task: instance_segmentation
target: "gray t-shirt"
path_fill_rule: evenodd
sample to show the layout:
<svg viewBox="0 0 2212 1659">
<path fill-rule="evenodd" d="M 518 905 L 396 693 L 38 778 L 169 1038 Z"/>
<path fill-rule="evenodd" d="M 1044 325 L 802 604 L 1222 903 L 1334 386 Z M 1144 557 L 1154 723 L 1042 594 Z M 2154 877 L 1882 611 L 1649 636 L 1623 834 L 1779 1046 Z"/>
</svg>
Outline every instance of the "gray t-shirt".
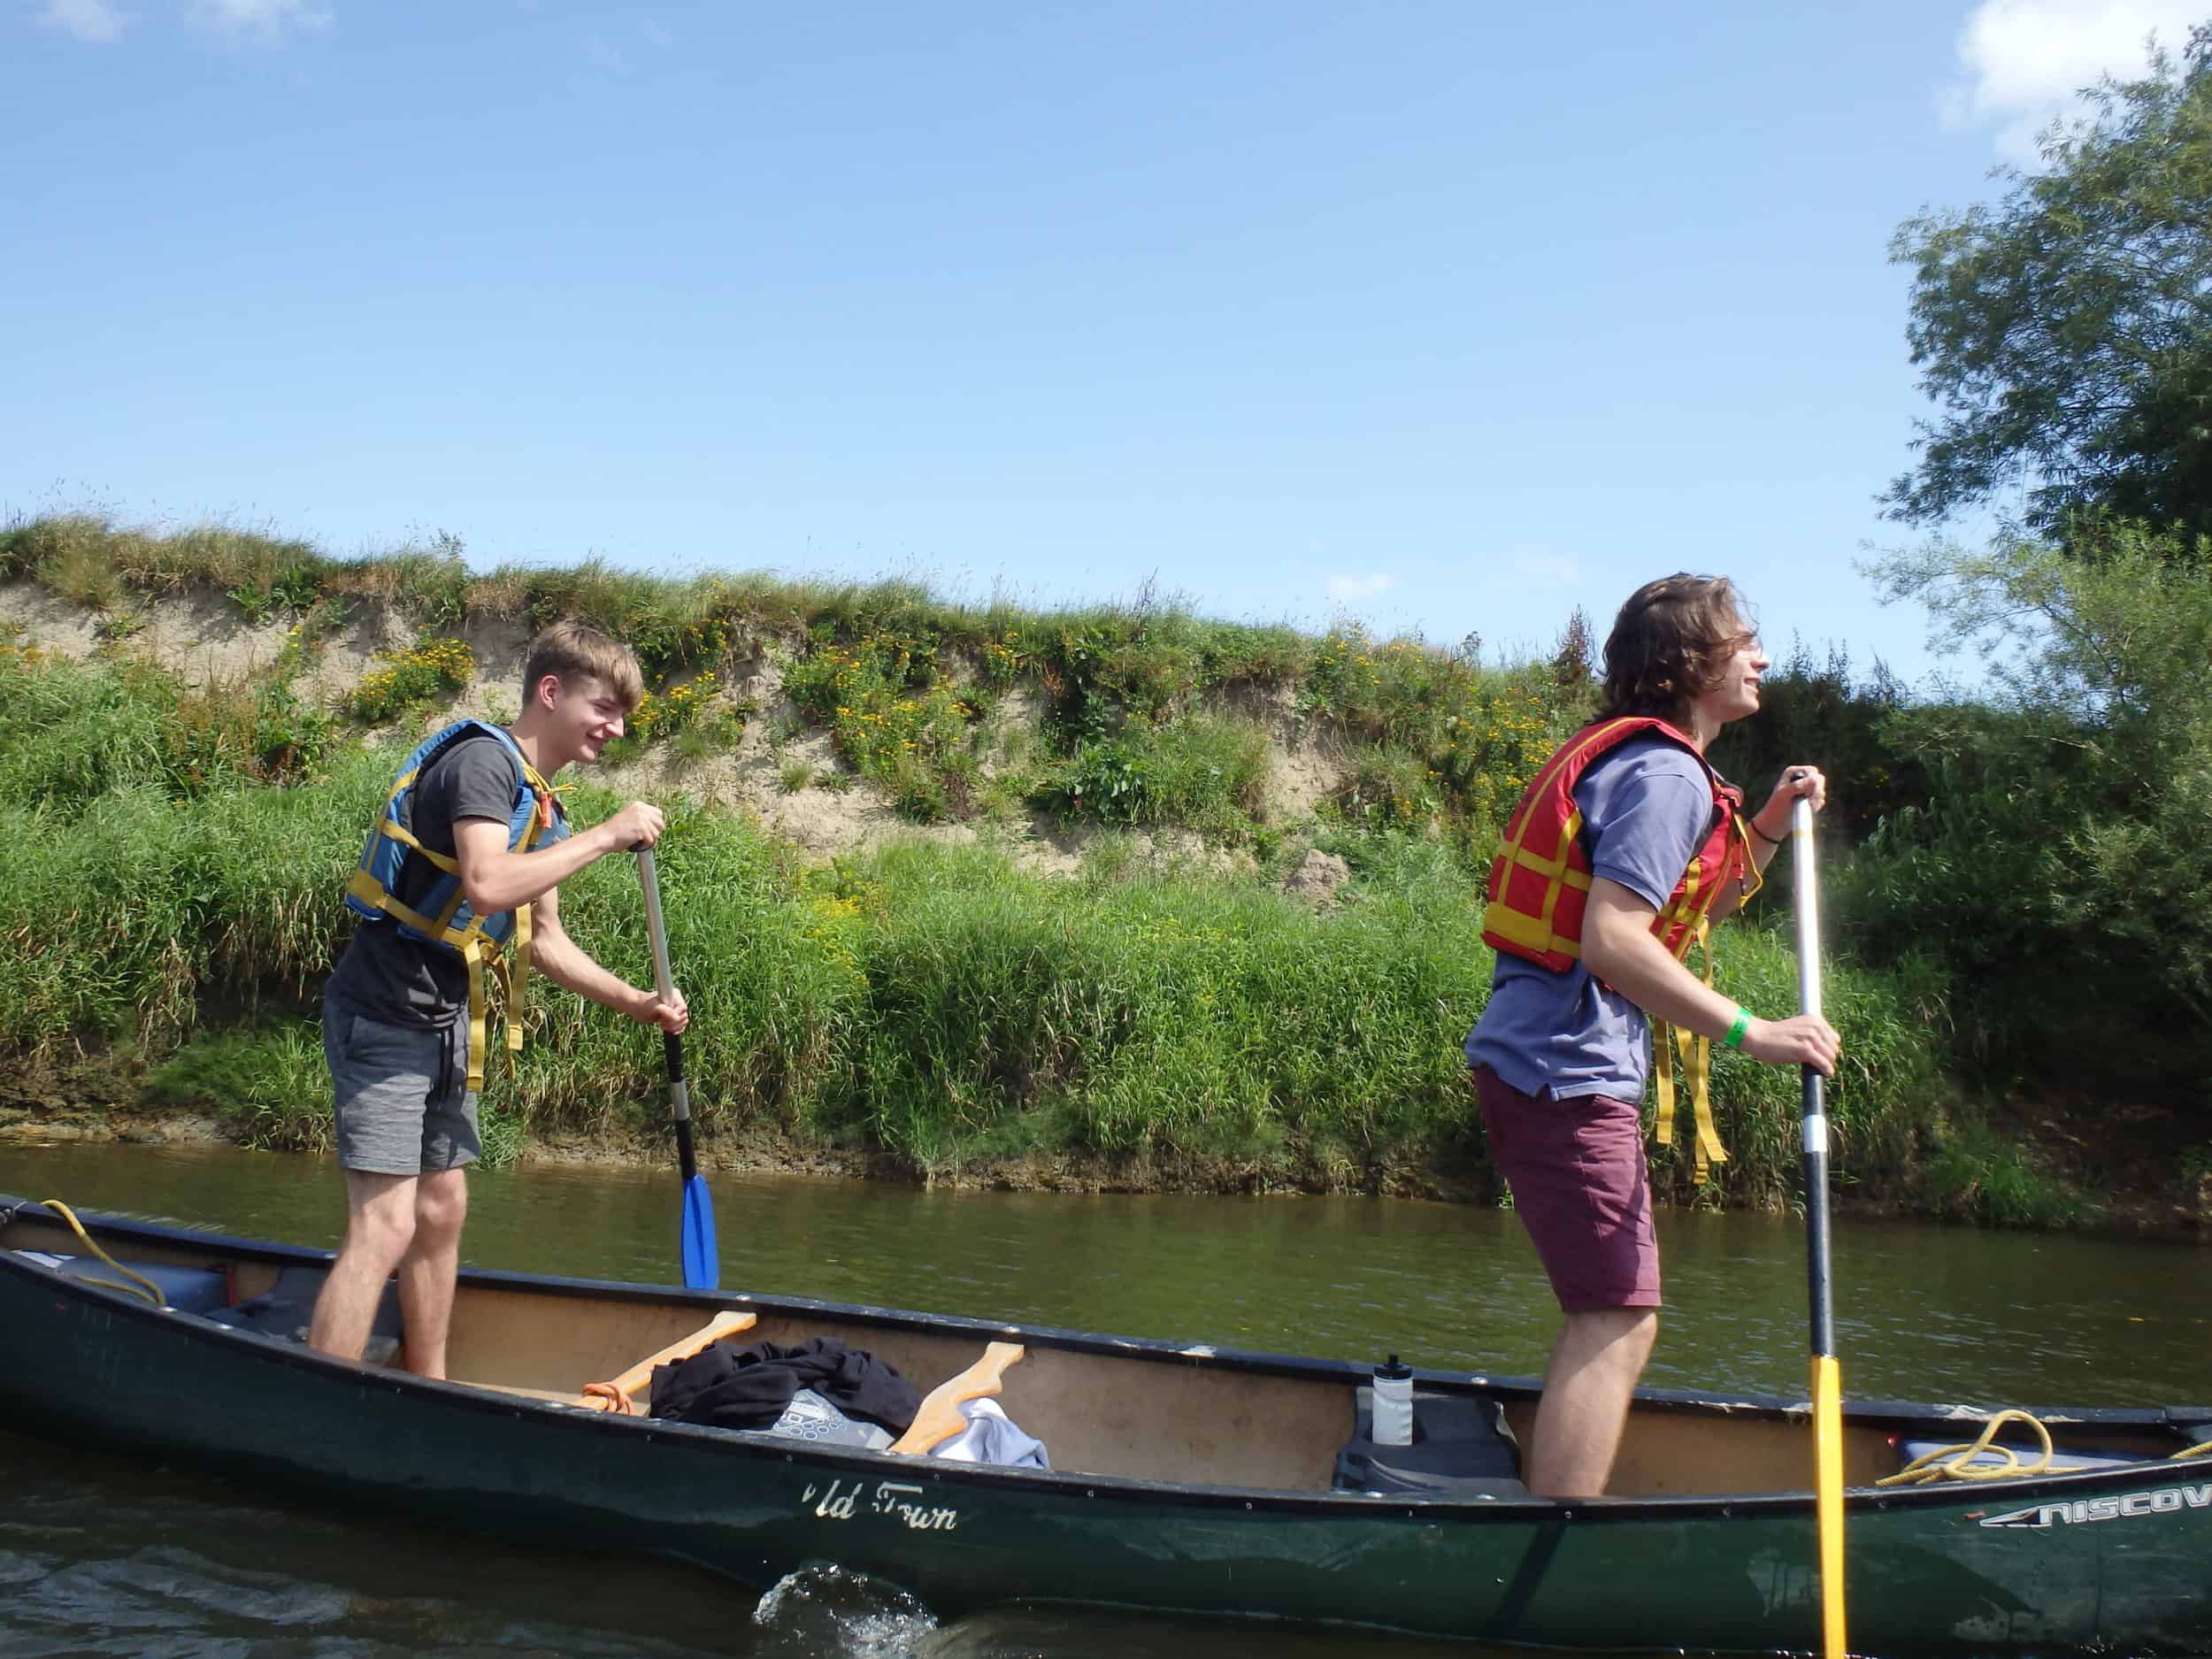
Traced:
<svg viewBox="0 0 2212 1659">
<path fill-rule="evenodd" d="M 361 920 L 328 985 L 328 994 L 351 1011 L 382 1022 L 417 1028 L 445 1029 L 466 1010 L 468 985 L 466 963 L 456 951 L 404 935 L 393 919 Z M 436 758 L 417 780 L 410 826 L 422 845 L 449 857 L 455 851 L 454 824 L 464 818 L 485 818 L 504 826 L 511 820 L 520 779 L 517 763 L 506 748 L 493 737 L 480 735 L 462 739 Z M 440 873 L 427 860 L 411 851 L 401 869 L 396 896 L 413 909 Z M 541 831 L 536 845 L 544 846 L 567 837 L 568 826 L 557 815 L 552 827 Z"/>
<path fill-rule="evenodd" d="M 1627 998 L 1604 987 L 1579 961 L 1560 974 L 1507 952 L 1498 953 L 1490 999 L 1464 1045 L 1468 1063 L 1489 1066 L 1508 1086 L 1532 1096 L 1548 1087 L 1556 1098 L 1597 1094 L 1640 1102 L 1651 1067 L 1647 1016 Z M 1655 736 L 1631 739 L 1589 766 L 1572 792 L 1583 818 L 1582 843 L 1589 852 L 1593 873 L 1625 886 L 1658 909 L 1664 906 L 1712 826 L 1714 808 L 1708 777 L 1698 758 L 1677 742 Z"/>
</svg>

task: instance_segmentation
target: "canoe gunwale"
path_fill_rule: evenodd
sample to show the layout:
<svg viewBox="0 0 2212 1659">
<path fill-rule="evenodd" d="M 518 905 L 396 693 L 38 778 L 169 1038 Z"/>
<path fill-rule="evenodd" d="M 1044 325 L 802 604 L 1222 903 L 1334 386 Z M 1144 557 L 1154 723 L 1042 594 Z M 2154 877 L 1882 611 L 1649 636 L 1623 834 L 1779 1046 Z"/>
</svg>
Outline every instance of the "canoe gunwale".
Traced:
<svg viewBox="0 0 2212 1659">
<path fill-rule="evenodd" d="M 1289 1515 L 1525 1525 L 1537 1517 L 1596 1525 L 1788 1517 L 1812 1511 L 1809 1491 L 1619 1497 L 1561 1502 L 1531 1496 L 1470 1501 L 1317 1490 L 1284 1490 L 895 1457 L 855 1448 L 824 1448 L 768 1434 L 611 1414 L 335 1359 L 292 1341 L 174 1312 L 97 1283 L 59 1276 L 0 1248 L 0 1271 L 132 1322 L 357 1389 L 365 1387 L 465 1412 L 539 1421 L 570 1432 L 622 1436 L 629 1445 L 675 1442 L 712 1455 L 817 1469 L 833 1478 L 910 1477 L 925 1465 L 933 1482 L 952 1488 L 1018 1489 L 1098 1502 Z M 1011 1339 L 1075 1353 L 1354 1386 L 1369 1374 L 1359 1363 L 1268 1354 L 787 1296 L 753 1295 L 465 1267 L 463 1285 L 545 1296 L 760 1312 L 988 1340 Z M 1948 1482 L 1917 1487 L 1849 1489 L 1852 1512 L 1957 1509 L 2120 1493 L 2212 1471 L 2212 1454 L 2184 1461 L 2156 1461 L 2000 1481 Z M 276 1265 L 327 1265 L 333 1252 L 81 1211 L 79 1215 L 97 1236 Z M 1809 1405 L 1789 1398 L 1667 1389 L 1637 1390 L 1640 1409 L 1809 1425 Z M 2176 1433 L 2212 1422 L 2212 1407 L 2071 1408 L 2037 1412 L 2049 1424 Z M 1978 1422 L 1982 1408 L 1894 1402 L 1847 1402 L 1845 1417 L 1857 1428 L 1921 1430 Z M 1430 1386 L 1532 1401 L 1541 1390 L 1535 1380 L 1421 1369 L 1415 1374 Z M 0 1228 L 18 1217 L 67 1225 L 42 1204 L 0 1194 Z"/>
</svg>

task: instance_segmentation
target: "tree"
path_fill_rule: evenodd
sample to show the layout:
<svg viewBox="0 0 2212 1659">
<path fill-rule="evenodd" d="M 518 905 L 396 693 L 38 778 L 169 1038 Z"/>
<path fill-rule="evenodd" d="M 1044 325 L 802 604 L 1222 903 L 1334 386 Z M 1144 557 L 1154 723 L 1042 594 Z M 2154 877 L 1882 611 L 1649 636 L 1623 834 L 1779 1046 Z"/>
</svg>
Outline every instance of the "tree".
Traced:
<svg viewBox="0 0 2212 1659">
<path fill-rule="evenodd" d="M 1563 688 L 1578 688 L 1587 685 L 1593 676 L 1596 652 L 1593 626 L 1586 610 L 1577 605 L 1562 633 L 1551 665 L 1555 682 Z"/>
<path fill-rule="evenodd" d="M 1901 226 L 1891 245 L 1892 261 L 1914 267 L 1909 338 L 1924 391 L 1946 411 L 1940 421 L 1919 423 L 1918 461 L 1884 496 L 1894 518 L 1933 525 L 2016 482 L 2026 486 L 2024 520 L 2032 530 L 2061 534 L 2079 511 L 2098 507 L 2124 518 L 2212 533 L 2212 24 L 2193 30 L 2181 63 L 2156 51 L 2146 78 L 2086 88 L 2095 118 L 2070 130 L 2055 126 L 2040 141 L 2047 171 L 2032 176 L 2005 169 L 2011 188 L 1998 206 L 1919 215 Z"/>
<path fill-rule="evenodd" d="M 2009 1067 L 2032 1054 L 2048 1074 L 2115 1087 L 2124 1073 L 2200 1094 L 2212 1060 L 2212 705 L 2204 668 L 2212 657 L 2212 539 L 2093 517 L 2076 520 L 2070 546 L 2005 536 L 1979 552 L 1936 542 L 1879 560 L 1871 572 L 1888 597 L 1926 604 L 1943 643 L 1981 654 L 1988 690 L 1901 708 L 1882 723 L 1885 740 L 1915 757 L 1930 776 L 1924 803 L 1891 812 L 1844 872 L 1837 896 L 1847 934 L 1877 960 L 1908 950 L 1934 950 L 1953 968 L 1976 1044 Z"/>
</svg>

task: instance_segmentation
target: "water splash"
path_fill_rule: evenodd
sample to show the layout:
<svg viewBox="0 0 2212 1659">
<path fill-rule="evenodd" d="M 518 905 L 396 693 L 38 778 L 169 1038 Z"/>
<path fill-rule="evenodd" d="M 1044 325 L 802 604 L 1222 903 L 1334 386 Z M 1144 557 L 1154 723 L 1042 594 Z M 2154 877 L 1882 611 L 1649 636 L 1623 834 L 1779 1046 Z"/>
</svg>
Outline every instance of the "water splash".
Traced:
<svg viewBox="0 0 2212 1659">
<path fill-rule="evenodd" d="M 920 1601 L 887 1582 L 829 1563 L 810 1563 L 787 1575 L 762 1596 L 753 1614 L 753 1624 L 762 1635 L 758 1659 L 910 1659 L 923 1639 L 937 1627 L 935 1618 Z"/>
</svg>

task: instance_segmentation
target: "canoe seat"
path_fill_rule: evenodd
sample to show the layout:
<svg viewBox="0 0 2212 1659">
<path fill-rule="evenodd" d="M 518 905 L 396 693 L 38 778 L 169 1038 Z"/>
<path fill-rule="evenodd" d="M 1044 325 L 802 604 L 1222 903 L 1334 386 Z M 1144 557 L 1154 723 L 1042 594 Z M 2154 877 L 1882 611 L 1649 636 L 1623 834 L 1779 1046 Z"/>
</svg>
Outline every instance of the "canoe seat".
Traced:
<svg viewBox="0 0 2212 1659">
<path fill-rule="evenodd" d="M 2036 1466 L 2042 1459 L 2041 1447 L 2013 1444 L 2001 1441 L 1976 1454 L 1970 1460 L 1962 1456 L 1969 1445 L 1926 1440 L 1900 1440 L 1897 1443 L 1901 1467 L 1947 1451 L 1955 1455 L 1946 1460 L 1974 1471 L 2019 1471 Z M 2144 1457 L 2082 1453 L 2055 1448 L 2047 1463 L 2047 1472 L 2071 1472 L 2085 1470 L 2128 1467 L 2147 1461 Z M 2008 1458 L 2002 1448 L 2008 1448 L 2014 1455 Z"/>
<path fill-rule="evenodd" d="M 944 1440 L 965 1431 L 968 1420 L 959 1408 L 964 1402 L 1000 1394 L 1005 1370 L 1023 1358 L 1026 1349 L 1020 1344 L 993 1340 L 977 1363 L 940 1385 L 923 1400 L 908 1431 L 888 1448 L 893 1455 L 926 1455 Z"/>
<path fill-rule="evenodd" d="M 127 1275 L 134 1275 L 160 1292 L 164 1305 L 181 1313 L 206 1314 L 225 1307 L 230 1300 L 226 1274 L 222 1270 L 122 1260 L 113 1268 L 95 1255 L 65 1255 L 25 1250 L 15 1254 L 74 1279 L 143 1297 L 145 1290 L 127 1281 Z"/>
<path fill-rule="evenodd" d="M 1411 1445 L 1383 1445 L 1372 1440 L 1372 1389 L 1363 1385 L 1356 1388 L 1353 1436 L 1338 1455 L 1333 1485 L 1337 1490 L 1470 1502 L 1491 1502 L 1529 1495 L 1521 1480 L 1518 1446 L 1496 1398 L 1416 1387 L 1413 1395 L 1414 1437 Z"/>
<path fill-rule="evenodd" d="M 724 1311 L 699 1329 L 646 1357 L 611 1381 L 588 1383 L 583 1387 L 580 1402 L 585 1406 L 624 1415 L 639 1415 L 656 1368 L 689 1358 L 726 1337 L 752 1329 L 757 1319 L 752 1312 Z"/>
</svg>

